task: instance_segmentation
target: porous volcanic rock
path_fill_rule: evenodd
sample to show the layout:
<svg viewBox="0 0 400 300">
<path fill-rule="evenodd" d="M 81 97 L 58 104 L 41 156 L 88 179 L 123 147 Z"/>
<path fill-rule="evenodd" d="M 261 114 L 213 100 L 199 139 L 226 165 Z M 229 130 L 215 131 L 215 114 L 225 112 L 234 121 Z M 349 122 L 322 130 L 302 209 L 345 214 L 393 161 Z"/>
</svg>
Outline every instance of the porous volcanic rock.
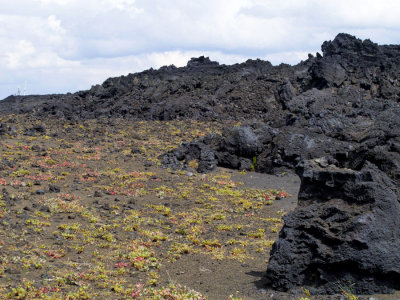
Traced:
<svg viewBox="0 0 400 300">
<path fill-rule="evenodd" d="M 93 86 L 90 90 L 82 91 L 72 94 L 36 96 L 11 96 L 2 101 L 0 113 L 27 113 L 41 118 L 52 116 L 69 120 L 105 117 L 121 117 L 131 119 L 161 120 L 184 119 L 215 120 L 259 120 L 275 127 L 279 127 L 296 122 L 303 123 L 313 117 L 302 104 L 308 104 L 307 99 L 311 97 L 315 100 L 326 98 L 324 104 L 312 106 L 323 109 L 317 114 L 336 113 L 345 114 L 353 108 L 372 99 L 399 101 L 400 73 L 400 45 L 378 45 L 368 40 L 362 41 L 348 34 L 339 34 L 333 41 L 324 43 L 322 47 L 323 56 L 310 54 L 308 59 L 294 66 L 283 64 L 274 67 L 268 62 L 260 60 L 249 60 L 243 63 L 229 66 L 219 64 L 204 57 L 195 58 L 189 61 L 186 67 L 165 66 L 157 70 L 150 69 L 139 73 L 108 79 L 102 84 Z M 329 105 L 331 99 L 335 101 Z"/>
<path fill-rule="evenodd" d="M 386 293 L 400 288 L 399 226 L 400 222 L 399 185 L 400 179 L 400 108 L 398 103 L 400 90 L 397 79 L 399 64 L 399 46 L 379 46 L 367 40 L 363 42 L 347 35 L 341 34 L 334 41 L 324 43 L 322 49 L 324 57 L 309 58 L 307 84 L 299 85 L 299 81 L 289 79 L 281 84 L 274 96 L 281 104 L 282 111 L 277 112 L 275 119 L 248 122 L 243 126 L 225 130 L 222 135 L 212 134 L 197 141 L 197 145 L 208 146 L 214 153 L 218 165 L 238 169 L 251 169 L 268 173 L 279 172 L 285 168 L 296 169 L 301 178 L 298 208 L 285 217 L 285 224 L 271 252 L 267 273 L 270 288 L 285 291 L 293 291 L 301 287 L 308 287 L 314 293 L 336 293 L 352 285 L 354 292 L 363 294 Z"/>
<path fill-rule="evenodd" d="M 308 286 L 313 293 L 334 293 L 351 286 L 355 293 L 360 294 L 387 293 L 400 288 L 400 252 L 395 250 L 400 248 L 400 196 L 396 184 L 373 164 L 366 162 L 363 168 L 358 171 L 331 166 L 321 167 L 321 163 L 314 161 L 307 161 L 301 169 L 302 184 L 299 193 L 299 207 L 284 217 L 285 223 L 278 240 L 273 246 L 267 272 L 267 277 L 272 288 L 283 291 L 292 291 L 301 286 Z"/>
<path fill-rule="evenodd" d="M 16 131 L 14 127 L 12 126 L 7 125 L 6 123 L 0 122 L 0 136 L 7 134 L 11 135 L 15 135 L 16 133 Z"/>
<path fill-rule="evenodd" d="M 194 160 L 198 161 L 198 166 L 196 171 L 200 173 L 208 173 L 216 169 L 217 161 L 214 152 L 206 145 L 204 143 L 192 142 L 190 143 L 182 143 L 176 151 L 172 151 L 161 156 L 161 162 L 165 168 L 166 167 L 173 169 L 173 170 L 182 169 L 189 170 L 189 163 Z"/>
<path fill-rule="evenodd" d="M 338 162 L 334 157 L 336 153 L 352 153 L 355 143 L 341 141 L 308 129 L 293 127 L 282 127 L 278 129 L 273 128 L 263 123 L 252 123 L 245 125 L 227 129 L 221 135 L 213 133 L 207 135 L 196 142 L 188 143 L 184 143 L 175 151 L 171 151 L 161 156 L 164 167 L 171 167 L 174 169 L 180 169 L 186 166 L 178 162 L 187 162 L 193 159 L 198 160 L 199 164 L 212 164 L 229 168 L 238 169 L 255 170 L 259 172 L 270 173 L 279 173 L 285 170 L 294 169 L 301 162 L 305 160 L 324 156 L 329 157 L 330 161 Z M 200 157 L 198 149 L 207 149 L 208 152 L 212 152 L 213 161 L 209 159 L 210 155 Z M 202 169 L 201 172 L 211 172 L 214 168 Z"/>
</svg>

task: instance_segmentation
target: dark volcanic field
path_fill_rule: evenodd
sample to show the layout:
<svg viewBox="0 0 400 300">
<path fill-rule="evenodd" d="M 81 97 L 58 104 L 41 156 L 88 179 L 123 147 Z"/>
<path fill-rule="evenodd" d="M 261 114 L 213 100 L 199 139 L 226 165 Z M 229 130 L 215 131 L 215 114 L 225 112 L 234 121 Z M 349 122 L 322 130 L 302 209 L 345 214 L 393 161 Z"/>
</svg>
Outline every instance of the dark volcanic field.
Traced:
<svg viewBox="0 0 400 300">
<path fill-rule="evenodd" d="M 0 102 L 0 184 L 3 188 L 0 203 L 0 297 L 14 299 L 200 299 L 204 296 L 213 299 L 357 299 L 354 294 L 364 295 L 358 299 L 398 299 L 400 294 L 400 247 L 400 45 L 380 45 L 345 34 L 340 34 L 332 41 L 322 43 L 322 52 L 294 66 L 285 65 L 273 66 L 268 62 L 256 60 L 230 66 L 220 65 L 204 57 L 192 58 L 183 69 L 170 66 L 106 80 L 103 84 L 73 94 L 36 96 L 11 96 Z"/>
</svg>

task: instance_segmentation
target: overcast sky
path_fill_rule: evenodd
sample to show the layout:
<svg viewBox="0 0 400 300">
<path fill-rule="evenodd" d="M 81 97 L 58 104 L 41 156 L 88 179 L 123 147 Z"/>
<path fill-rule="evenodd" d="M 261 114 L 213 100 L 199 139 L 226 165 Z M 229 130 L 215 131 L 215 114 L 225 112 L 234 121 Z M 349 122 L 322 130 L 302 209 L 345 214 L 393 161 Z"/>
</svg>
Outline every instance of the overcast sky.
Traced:
<svg viewBox="0 0 400 300">
<path fill-rule="evenodd" d="M 318 52 L 323 41 L 332 39 L 340 32 L 346 32 L 363 39 L 369 38 L 380 44 L 400 44 L 400 1 L 396 0 L 332 0 L 328 1 L 316 0 L 161 0 L 0 0 L 0 99 L 25 88 L 28 94 L 37 94 L 75 92 L 101 83 L 107 78 L 172 64 L 183 67 L 190 58 L 205 55 L 221 63 L 230 64 L 244 61 L 250 58 L 260 58 L 278 64 L 282 62 L 295 64 L 307 58 L 307 54 Z"/>
</svg>

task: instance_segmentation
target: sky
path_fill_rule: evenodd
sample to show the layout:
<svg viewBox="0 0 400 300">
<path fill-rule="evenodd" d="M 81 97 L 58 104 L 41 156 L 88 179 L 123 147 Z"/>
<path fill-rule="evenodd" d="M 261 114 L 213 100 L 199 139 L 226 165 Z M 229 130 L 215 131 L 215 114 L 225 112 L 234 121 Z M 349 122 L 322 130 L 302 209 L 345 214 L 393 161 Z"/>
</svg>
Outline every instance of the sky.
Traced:
<svg viewBox="0 0 400 300">
<path fill-rule="evenodd" d="M 73 92 L 89 89 L 92 85 L 100 84 L 108 78 L 142 71 L 151 67 L 156 68 L 166 65 L 184 66 L 190 58 L 204 55 L 223 64 L 231 64 L 243 62 L 250 58 L 268 60 L 275 65 L 282 63 L 296 64 L 307 57 L 308 53 L 316 54 L 324 40 L 333 40 L 338 33 L 345 32 L 363 39 L 368 38 L 379 44 L 400 44 L 400 0 L 332 0 L 328 1 L 316 0 L 170 0 L 0 0 L 0 100 L 15 93 L 40 94 Z"/>
</svg>

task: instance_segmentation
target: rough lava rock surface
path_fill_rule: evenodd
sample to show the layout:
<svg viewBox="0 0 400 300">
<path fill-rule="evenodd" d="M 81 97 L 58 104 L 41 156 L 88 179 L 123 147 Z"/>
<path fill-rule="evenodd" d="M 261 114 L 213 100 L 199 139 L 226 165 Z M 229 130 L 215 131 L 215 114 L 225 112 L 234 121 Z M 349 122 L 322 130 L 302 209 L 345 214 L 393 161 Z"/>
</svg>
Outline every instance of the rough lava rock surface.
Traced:
<svg viewBox="0 0 400 300">
<path fill-rule="evenodd" d="M 339 34 L 334 40 L 323 43 L 321 52 L 294 66 L 286 65 L 272 66 L 268 61 L 252 60 L 231 66 L 221 65 L 204 57 L 194 58 L 183 69 L 170 66 L 106 80 L 103 84 L 75 94 L 19 97 L 11 96 L 1 101 L 0 114 L 28 113 L 39 118 L 54 117 L 71 121 L 95 118 L 118 118 L 156 120 L 189 119 L 208 121 L 241 121 L 244 125 L 225 130 L 222 134 L 210 134 L 198 141 L 183 144 L 177 149 L 160 157 L 165 167 L 186 168 L 192 159 L 198 160 L 198 172 L 210 172 L 218 165 L 231 168 L 273 173 L 288 169 L 296 170 L 302 180 L 299 197 L 300 205 L 296 210 L 285 217 L 285 223 L 278 241 L 273 247 L 266 276 L 270 287 L 283 291 L 292 291 L 299 287 L 309 287 L 314 293 L 334 293 L 351 284 L 357 293 L 389 292 L 393 289 L 400 289 L 399 225 L 400 221 L 399 196 L 400 170 L 400 45 L 378 45 L 368 40 L 363 41 L 347 34 Z M 2 134 L 12 130 L 3 123 L 0 127 Z"/>
<path fill-rule="evenodd" d="M 394 289 L 400 289 L 400 252 L 395 250 L 400 246 L 400 211 L 399 192 L 394 182 L 374 165 L 368 162 L 359 172 L 334 166 L 321 167 L 320 162 L 307 161 L 301 169 L 302 182 L 299 194 L 299 205 L 297 209 L 284 217 L 285 223 L 278 240 L 273 246 L 267 272 L 267 277 L 271 286 L 278 290 L 292 291 L 301 286 L 309 286 L 312 293 L 335 293 L 350 286 L 356 294 L 387 293 Z"/>
</svg>

